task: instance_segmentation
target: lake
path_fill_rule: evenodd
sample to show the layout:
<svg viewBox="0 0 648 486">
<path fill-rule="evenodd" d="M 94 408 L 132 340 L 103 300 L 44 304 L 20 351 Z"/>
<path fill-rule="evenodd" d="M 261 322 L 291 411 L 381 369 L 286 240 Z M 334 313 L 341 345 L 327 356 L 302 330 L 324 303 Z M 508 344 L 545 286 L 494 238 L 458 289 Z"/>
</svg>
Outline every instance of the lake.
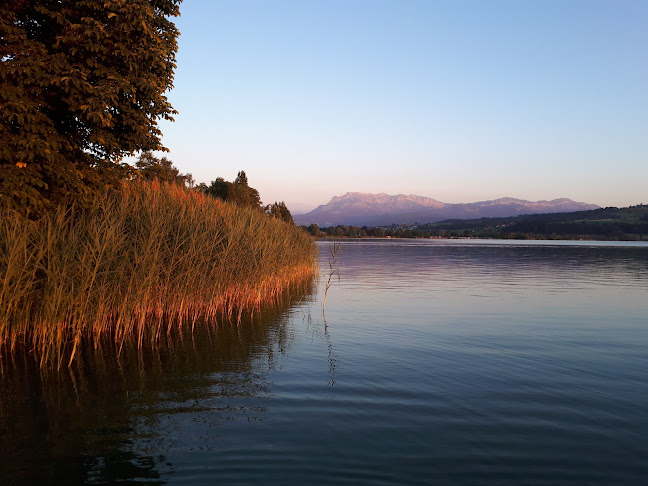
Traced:
<svg viewBox="0 0 648 486">
<path fill-rule="evenodd" d="M 26 356 L 5 364 L 0 377 L 0 484 L 76 483 L 219 484 L 645 484 L 648 470 L 648 243 L 455 240 L 344 240 L 327 295 L 324 320 L 321 307 L 329 272 L 329 242 L 320 242 L 321 275 L 319 283 L 271 309 L 233 323 L 203 326 L 166 340 L 155 350 L 125 349 L 118 361 L 110 348 L 88 353 L 71 372 L 41 373 Z"/>
</svg>

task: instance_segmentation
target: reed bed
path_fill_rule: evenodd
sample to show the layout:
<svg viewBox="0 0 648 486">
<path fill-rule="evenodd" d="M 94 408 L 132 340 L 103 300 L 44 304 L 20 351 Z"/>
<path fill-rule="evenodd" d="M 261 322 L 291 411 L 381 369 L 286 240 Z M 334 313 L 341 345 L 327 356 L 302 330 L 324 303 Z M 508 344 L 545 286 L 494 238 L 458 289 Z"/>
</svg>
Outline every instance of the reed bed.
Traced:
<svg viewBox="0 0 648 486">
<path fill-rule="evenodd" d="M 5 210 L 0 214 L 0 354 L 12 353 L 17 347 L 27 347 L 42 365 L 53 364 L 58 367 L 72 362 L 80 346 L 97 346 L 108 337 L 120 350 L 125 342 L 136 341 L 139 347 L 158 342 L 161 335 L 177 327 L 193 326 L 198 322 L 215 322 L 219 319 L 238 319 L 242 312 L 273 304 L 289 288 L 313 277 L 317 272 L 316 250 L 311 238 L 297 227 L 269 217 L 256 209 L 236 206 L 175 185 L 130 181 L 117 190 L 97 199 L 90 209 L 62 208 L 32 221 L 13 211 Z"/>
</svg>

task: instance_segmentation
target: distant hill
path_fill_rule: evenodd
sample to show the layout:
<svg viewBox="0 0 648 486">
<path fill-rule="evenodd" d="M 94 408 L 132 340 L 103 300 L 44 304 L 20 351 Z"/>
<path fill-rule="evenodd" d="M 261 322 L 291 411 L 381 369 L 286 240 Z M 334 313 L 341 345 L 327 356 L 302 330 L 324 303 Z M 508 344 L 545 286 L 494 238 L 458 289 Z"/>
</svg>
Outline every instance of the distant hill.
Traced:
<svg viewBox="0 0 648 486">
<path fill-rule="evenodd" d="M 527 214 L 507 217 L 485 217 L 477 219 L 450 219 L 438 222 L 411 224 L 403 223 L 364 228 L 352 225 L 340 225 L 323 227 L 307 226 L 307 232 L 316 237 L 348 238 L 367 237 L 416 238 L 474 238 L 555 240 L 559 239 L 578 240 L 598 240 L 613 241 L 617 240 L 638 241 L 648 241 L 648 205 L 639 204 L 624 208 L 611 207 L 572 212 Z"/>
<path fill-rule="evenodd" d="M 648 205 L 639 204 L 625 208 L 608 207 L 594 210 L 562 213 L 525 215 L 501 218 L 485 218 L 470 220 L 448 220 L 435 223 L 418 225 L 416 229 L 426 235 L 437 235 L 441 234 L 461 236 L 470 236 L 495 238 L 578 239 L 622 240 L 645 240 L 648 235 Z"/>
<path fill-rule="evenodd" d="M 358 226 L 381 226 L 394 224 L 432 223 L 450 219 L 474 219 L 486 217 L 506 217 L 524 214 L 557 213 L 599 209 L 597 205 L 578 202 L 564 198 L 547 201 L 538 201 L 534 202 L 506 197 L 495 200 L 456 204 L 444 203 L 434 199 L 413 195 L 389 195 L 385 193 L 375 194 L 352 192 L 334 197 L 328 202 L 305 214 L 294 215 L 295 224 L 305 225 L 314 224 L 321 226 L 351 225 Z"/>
</svg>

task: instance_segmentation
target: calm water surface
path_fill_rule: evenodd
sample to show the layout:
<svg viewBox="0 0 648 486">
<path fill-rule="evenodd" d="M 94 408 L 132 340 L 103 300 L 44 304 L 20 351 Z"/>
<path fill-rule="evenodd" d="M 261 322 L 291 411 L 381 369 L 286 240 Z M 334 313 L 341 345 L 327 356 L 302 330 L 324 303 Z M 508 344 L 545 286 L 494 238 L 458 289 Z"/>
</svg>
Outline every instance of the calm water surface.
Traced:
<svg viewBox="0 0 648 486">
<path fill-rule="evenodd" d="M 81 366 L 60 375 L 44 374 L 23 362 L 6 364 L 0 379 L 0 484 L 112 483 L 187 484 L 647 484 L 648 472 L 648 243 L 502 242 L 461 240 L 344 240 L 338 266 L 341 277 L 332 279 L 323 320 L 321 307 L 328 269 L 328 242 L 320 242 L 322 278 L 315 289 L 237 326 L 228 324 L 172 338 L 155 351 L 127 350 L 118 361 L 110 350 L 87 354 Z"/>
</svg>

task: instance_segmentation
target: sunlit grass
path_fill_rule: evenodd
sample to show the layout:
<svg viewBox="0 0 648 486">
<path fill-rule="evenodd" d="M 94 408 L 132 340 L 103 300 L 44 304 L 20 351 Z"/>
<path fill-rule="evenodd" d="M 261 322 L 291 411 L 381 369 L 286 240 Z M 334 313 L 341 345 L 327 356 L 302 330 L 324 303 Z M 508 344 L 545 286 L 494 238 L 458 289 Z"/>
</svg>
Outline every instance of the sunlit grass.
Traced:
<svg viewBox="0 0 648 486">
<path fill-rule="evenodd" d="M 14 212 L 2 211 L 0 222 L 0 353 L 10 353 L 18 347 L 27 347 L 42 364 L 59 366 L 72 362 L 79 346 L 97 346 L 108 337 L 120 347 L 126 342 L 136 341 L 138 346 L 153 343 L 177 326 L 189 326 L 222 318 L 235 319 L 242 310 L 253 310 L 274 302 L 292 285 L 310 278 L 317 273 L 316 252 L 312 239 L 296 227 L 272 218 L 253 208 L 240 208 L 178 186 L 129 181 L 119 190 L 98 199 L 90 210 L 64 208 L 35 220 L 29 220 Z"/>
</svg>

